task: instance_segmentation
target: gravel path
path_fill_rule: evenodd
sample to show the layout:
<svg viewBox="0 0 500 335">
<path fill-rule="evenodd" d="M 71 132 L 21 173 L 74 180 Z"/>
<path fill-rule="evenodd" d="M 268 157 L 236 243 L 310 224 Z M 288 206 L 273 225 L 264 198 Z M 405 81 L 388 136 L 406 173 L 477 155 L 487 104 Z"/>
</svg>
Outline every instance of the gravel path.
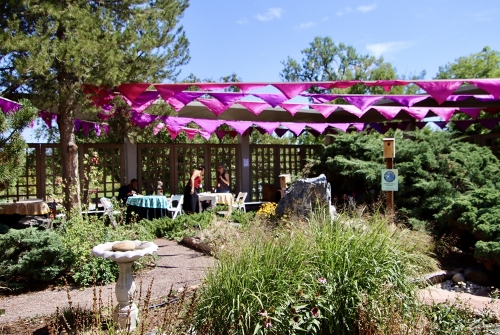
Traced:
<svg viewBox="0 0 500 335">
<path fill-rule="evenodd" d="M 160 256 L 157 267 L 135 278 L 138 293 L 141 279 L 144 293 L 153 277 L 152 298 L 158 298 L 167 294 L 171 287 L 177 290 L 187 286 L 199 284 L 206 270 L 214 266 L 214 259 L 204 254 L 172 241 L 161 239 L 154 240 L 159 247 L 157 254 Z M 20 318 L 25 318 L 55 313 L 57 307 L 63 308 L 69 306 L 66 289 L 55 289 L 5 297 L 0 297 L 0 309 L 5 309 L 5 316 L 0 316 L 0 324 L 16 321 Z M 91 308 L 93 300 L 93 288 L 88 288 L 84 290 L 74 289 L 70 291 L 71 298 L 74 305 L 87 306 Z M 102 298 L 104 302 L 109 301 L 110 294 L 114 298 L 114 283 L 102 287 Z"/>
</svg>

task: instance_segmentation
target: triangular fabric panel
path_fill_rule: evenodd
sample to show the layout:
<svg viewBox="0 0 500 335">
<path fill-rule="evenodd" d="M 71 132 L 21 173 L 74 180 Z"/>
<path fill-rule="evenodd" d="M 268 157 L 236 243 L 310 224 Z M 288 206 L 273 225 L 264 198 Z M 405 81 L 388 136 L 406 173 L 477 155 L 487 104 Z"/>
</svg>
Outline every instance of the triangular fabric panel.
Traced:
<svg viewBox="0 0 500 335">
<path fill-rule="evenodd" d="M 447 123 L 451 118 L 456 110 L 456 108 L 431 108 L 430 110 L 435 114 L 443 119 Z"/>
<path fill-rule="evenodd" d="M 168 103 L 172 108 L 178 112 L 179 111 L 184 107 L 185 107 L 185 104 L 173 97 L 172 97 L 168 99 Z"/>
<path fill-rule="evenodd" d="M 255 115 L 259 115 L 262 111 L 271 106 L 265 102 L 244 101 L 238 101 L 237 103 L 241 105 L 247 109 L 252 113 Z"/>
<path fill-rule="evenodd" d="M 0 108 L 5 114 L 9 114 L 13 112 L 16 112 L 21 106 L 20 104 L 10 100 L 3 98 L 0 97 Z"/>
<path fill-rule="evenodd" d="M 159 93 L 156 91 L 146 91 L 141 94 L 134 100 L 130 100 L 125 96 L 123 96 L 123 98 L 131 108 L 133 110 L 141 113 L 151 105 L 158 99 Z"/>
<path fill-rule="evenodd" d="M 254 124 L 265 130 L 270 136 L 274 131 L 275 129 L 279 127 L 280 123 L 278 122 L 254 122 Z"/>
<path fill-rule="evenodd" d="M 206 99 L 198 98 L 197 100 L 205 106 L 213 113 L 217 116 L 218 116 L 226 111 L 230 106 L 226 105 L 215 99 Z"/>
<path fill-rule="evenodd" d="M 247 94 L 239 93 L 210 93 L 210 95 L 219 101 L 223 104 L 227 106 L 231 106 L 232 105 L 239 100 L 245 97 L 246 95 Z"/>
<path fill-rule="evenodd" d="M 464 131 L 471 125 L 475 122 L 477 121 L 473 120 L 456 120 L 458 121 L 453 121 L 453 122 L 457 127 L 458 128 L 462 131 Z"/>
<path fill-rule="evenodd" d="M 132 123 L 140 128 L 143 128 L 149 125 L 158 119 L 160 117 L 157 115 L 153 115 L 144 113 L 132 112 L 131 111 L 130 118 L 130 119 Z"/>
<path fill-rule="evenodd" d="M 338 81 L 334 83 L 331 87 L 332 88 L 339 88 L 344 89 L 349 88 L 355 85 L 355 84 L 362 83 L 362 82 L 357 80 L 353 80 L 351 81 Z"/>
<path fill-rule="evenodd" d="M 385 107 L 379 106 L 372 106 L 372 108 L 376 110 L 383 116 L 388 120 L 392 120 L 401 110 L 401 107 L 389 107 L 383 106 Z"/>
<path fill-rule="evenodd" d="M 456 81 L 430 81 L 416 82 L 416 86 L 417 85 L 424 90 L 436 100 L 438 104 L 442 104 L 446 99 L 449 96 L 459 87 L 460 87 L 463 81 Z"/>
<path fill-rule="evenodd" d="M 429 112 L 429 108 L 428 107 L 426 108 L 411 108 L 403 109 L 407 112 L 406 113 L 413 117 L 417 120 L 419 121 L 423 120 L 428 113 Z"/>
<path fill-rule="evenodd" d="M 221 120 L 197 119 L 194 119 L 192 120 L 205 131 L 210 134 L 214 133 L 219 126 L 225 122 Z"/>
<path fill-rule="evenodd" d="M 351 123 L 351 127 L 352 126 L 358 130 L 359 131 L 363 131 L 365 127 L 365 123 Z"/>
<path fill-rule="evenodd" d="M 228 131 L 222 130 L 219 130 L 215 131 L 216 136 L 220 139 L 218 140 L 222 140 L 224 136 L 228 133 Z"/>
<path fill-rule="evenodd" d="M 415 126 L 419 129 L 423 129 L 427 124 L 427 122 L 415 122 Z"/>
<path fill-rule="evenodd" d="M 140 95 L 148 88 L 152 85 L 148 83 L 133 83 L 131 84 L 124 84 L 120 85 L 117 89 L 125 96 L 130 100 L 133 101 Z"/>
<path fill-rule="evenodd" d="M 285 95 L 279 94 L 268 94 L 265 93 L 261 94 L 251 94 L 263 100 L 273 107 L 273 108 L 287 100 L 288 100 Z"/>
<path fill-rule="evenodd" d="M 172 98 L 174 98 L 181 102 L 185 105 L 206 94 L 205 92 L 193 91 L 190 91 L 186 92 L 181 92 L 177 94 Z"/>
<path fill-rule="evenodd" d="M 377 102 L 382 99 L 382 96 L 342 96 L 342 98 L 351 104 L 355 106 L 361 110 L 364 110 Z"/>
<path fill-rule="evenodd" d="M 500 99 L 500 79 L 480 79 L 478 80 L 467 80 L 467 82 L 489 93 L 498 99 Z"/>
<path fill-rule="evenodd" d="M 361 110 L 357 107 L 353 105 L 337 105 L 337 106 L 350 113 L 357 116 L 359 118 L 361 118 L 368 110 L 369 109 Z"/>
<path fill-rule="evenodd" d="M 231 86 L 233 84 L 227 83 L 198 83 L 193 85 L 198 87 L 202 90 L 207 91 L 218 90 L 225 89 Z"/>
<path fill-rule="evenodd" d="M 326 118 L 338 108 L 338 105 L 334 105 L 326 104 L 322 105 L 318 104 L 312 104 L 309 106 L 313 108 L 316 110 Z"/>
<path fill-rule="evenodd" d="M 242 92 L 246 93 L 250 91 L 268 86 L 268 84 L 262 83 L 235 83 L 231 84 L 237 87 L 242 90 Z"/>
<path fill-rule="evenodd" d="M 154 86 L 164 101 L 167 101 L 172 97 L 186 89 L 190 87 L 192 85 L 188 84 L 155 84 Z"/>
<path fill-rule="evenodd" d="M 381 124 L 373 123 L 369 123 L 370 127 L 374 129 L 378 132 L 382 134 L 383 134 L 383 132 L 384 126 Z"/>
<path fill-rule="evenodd" d="M 319 133 L 322 134 L 328 126 L 328 124 L 326 123 L 308 123 L 307 126 L 313 129 Z"/>
<path fill-rule="evenodd" d="M 308 90 L 312 85 L 313 84 L 301 83 L 281 83 L 279 84 L 273 84 L 273 86 L 280 90 L 288 99 L 291 99 L 303 92 Z"/>
<path fill-rule="evenodd" d="M 279 106 L 287 111 L 293 116 L 300 110 L 307 106 L 306 104 L 295 104 L 287 103 L 283 103 L 279 105 Z"/>
<path fill-rule="evenodd" d="M 276 128 L 275 131 L 276 135 L 281 138 L 282 136 L 288 132 L 288 129 L 278 128 Z"/>
<path fill-rule="evenodd" d="M 238 134 L 242 135 L 248 128 L 252 126 L 252 122 L 240 121 L 224 121 L 224 123 L 234 129 Z"/>
<path fill-rule="evenodd" d="M 445 128 L 448 122 L 444 121 L 433 121 L 433 123 L 441 129 Z"/>
<path fill-rule="evenodd" d="M 388 95 L 384 97 L 388 99 L 389 99 L 403 106 L 410 107 L 411 107 L 415 104 L 428 98 L 430 97 L 426 96 L 415 96 L 395 95 Z"/>
<path fill-rule="evenodd" d="M 291 131 L 297 136 L 301 133 L 304 128 L 309 124 L 305 123 L 300 123 L 286 122 L 282 122 L 281 125 L 287 128 Z"/>
<path fill-rule="evenodd" d="M 499 118 L 495 118 L 493 119 L 480 119 L 479 122 L 481 125 L 489 130 L 491 130 L 499 123 L 500 119 Z"/>
<path fill-rule="evenodd" d="M 386 92 L 390 92 L 393 86 L 404 86 L 409 84 L 410 82 L 399 80 L 379 80 L 375 82 L 365 82 L 365 86 L 381 86 Z"/>
<path fill-rule="evenodd" d="M 480 115 L 482 109 L 480 108 L 460 108 L 459 111 L 464 113 L 470 116 L 475 119 Z"/>
<path fill-rule="evenodd" d="M 156 136 L 160 130 L 166 127 L 166 126 L 163 122 L 159 122 L 153 129 L 153 134 Z"/>
<path fill-rule="evenodd" d="M 339 95 L 327 94 L 302 94 L 302 96 L 306 97 L 313 101 L 315 103 L 326 103 L 331 101 L 337 98 L 338 96 Z"/>
</svg>

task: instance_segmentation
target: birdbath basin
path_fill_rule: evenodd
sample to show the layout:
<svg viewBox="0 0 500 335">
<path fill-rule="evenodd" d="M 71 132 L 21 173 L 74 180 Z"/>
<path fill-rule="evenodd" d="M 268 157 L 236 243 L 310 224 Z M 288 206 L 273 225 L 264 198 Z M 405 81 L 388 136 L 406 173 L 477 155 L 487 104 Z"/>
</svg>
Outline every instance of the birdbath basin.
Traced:
<svg viewBox="0 0 500 335">
<path fill-rule="evenodd" d="M 134 330 L 139 322 L 138 315 L 138 310 L 137 306 L 133 300 L 133 297 L 136 287 L 132 274 L 132 265 L 134 261 L 148 254 L 152 254 L 158 250 L 158 246 L 152 242 L 135 240 L 133 241 L 119 241 L 109 242 L 95 246 L 91 251 L 94 256 L 106 258 L 115 261 L 119 267 L 119 276 L 115 286 L 115 293 L 117 298 L 118 304 L 115 309 L 114 314 L 114 320 L 119 324 L 120 328 L 125 329 L 129 326 L 129 330 Z"/>
</svg>

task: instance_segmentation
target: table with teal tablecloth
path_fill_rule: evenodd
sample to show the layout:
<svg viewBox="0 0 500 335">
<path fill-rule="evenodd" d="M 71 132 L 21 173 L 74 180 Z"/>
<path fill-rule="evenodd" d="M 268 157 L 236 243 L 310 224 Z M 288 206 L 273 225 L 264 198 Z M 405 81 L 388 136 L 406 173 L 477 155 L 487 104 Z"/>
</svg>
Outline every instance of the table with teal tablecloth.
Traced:
<svg viewBox="0 0 500 335">
<path fill-rule="evenodd" d="M 130 222 L 130 218 L 132 217 L 132 212 L 138 215 L 140 219 L 146 219 L 150 220 L 155 218 L 159 218 L 168 215 L 168 211 L 169 201 L 165 196 L 130 196 L 127 200 L 127 222 Z"/>
</svg>

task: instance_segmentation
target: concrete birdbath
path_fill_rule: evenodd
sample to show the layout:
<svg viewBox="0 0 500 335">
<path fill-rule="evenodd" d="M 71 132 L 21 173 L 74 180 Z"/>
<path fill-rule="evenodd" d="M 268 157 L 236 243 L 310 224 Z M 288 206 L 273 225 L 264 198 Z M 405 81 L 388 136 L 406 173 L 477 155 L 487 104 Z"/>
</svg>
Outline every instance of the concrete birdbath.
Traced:
<svg viewBox="0 0 500 335">
<path fill-rule="evenodd" d="M 158 246 L 152 242 L 135 240 L 133 241 L 121 241 L 109 242 L 93 247 L 92 252 L 94 256 L 106 258 L 115 261 L 119 267 L 119 276 L 115 288 L 115 293 L 117 298 L 118 304 L 115 309 L 114 315 L 114 319 L 119 325 L 121 329 L 126 329 L 129 324 L 129 330 L 134 330 L 139 322 L 137 305 L 133 302 L 133 297 L 136 287 L 131 271 L 133 262 L 138 259 L 146 255 L 152 254 L 158 250 Z"/>
</svg>

